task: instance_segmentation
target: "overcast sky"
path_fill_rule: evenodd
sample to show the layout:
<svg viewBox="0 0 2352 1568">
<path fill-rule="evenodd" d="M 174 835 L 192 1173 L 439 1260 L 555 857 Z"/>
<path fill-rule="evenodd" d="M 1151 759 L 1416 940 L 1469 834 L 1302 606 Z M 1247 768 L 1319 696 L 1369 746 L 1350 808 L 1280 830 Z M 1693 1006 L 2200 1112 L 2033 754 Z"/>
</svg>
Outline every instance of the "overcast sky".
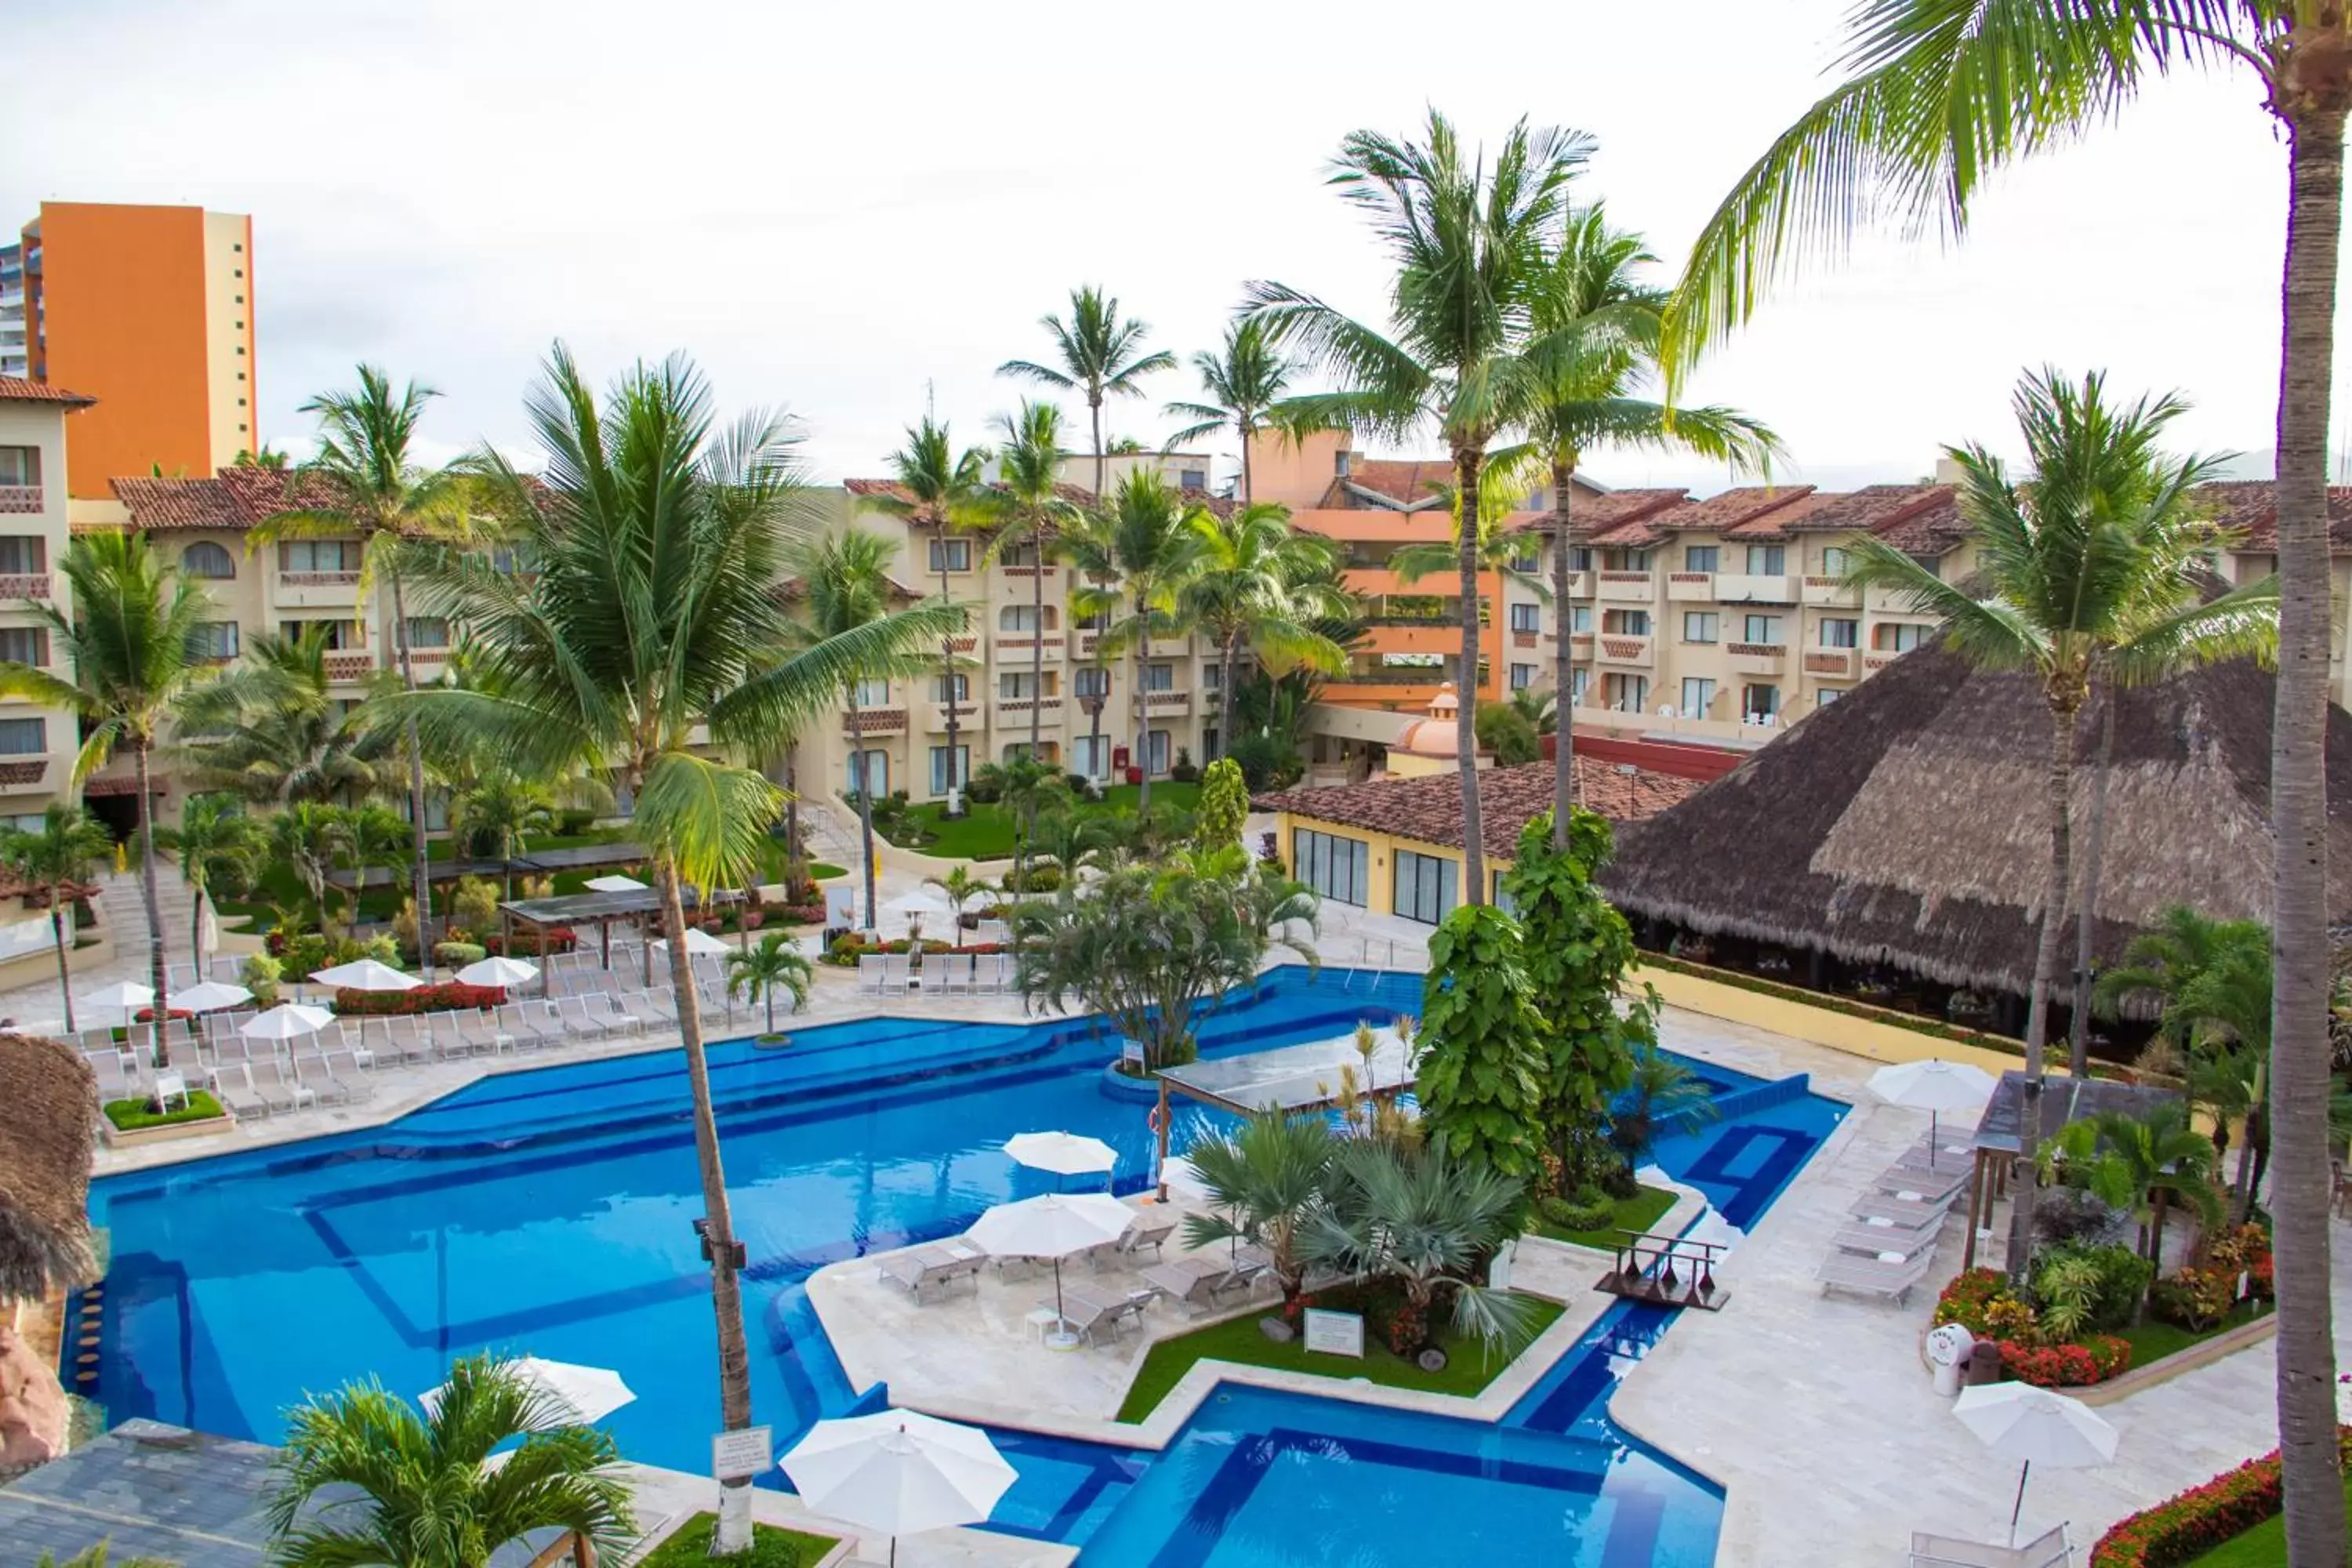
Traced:
<svg viewBox="0 0 2352 1568">
<path fill-rule="evenodd" d="M 0 216 L 11 228 L 46 199 L 199 204 L 254 216 L 260 434 L 300 454 L 309 443 L 298 404 L 369 359 L 442 389 L 426 429 L 433 456 L 523 436 L 520 396 L 559 336 L 600 373 L 681 348 L 701 361 L 727 407 L 782 404 L 806 422 L 811 466 L 824 479 L 876 472 L 927 397 L 971 440 L 1021 395 L 993 367 L 1049 350 L 1035 321 L 1080 282 L 1101 282 L 1180 356 L 1213 343 L 1247 279 L 1276 278 L 1377 315 L 1382 264 L 1360 218 L 1321 183 L 1341 135 L 1359 126 L 1408 132 L 1433 103 L 1491 144 L 1517 116 L 1591 132 L 1601 150 L 1580 187 L 1675 263 L 1731 181 L 1827 84 L 1846 0 L 1393 5 L 787 5 L 670 0 L 424 0 L 366 5 L 278 0 L 79 0 L 13 12 L 0 118 Z M 1697 380 L 1693 395 L 1759 414 L 1784 434 L 1800 478 L 1834 486 L 1924 474 L 1943 442 L 2012 444 L 2005 401 L 2021 366 L 2105 367 L 2121 388 L 2179 388 L 2198 407 L 2178 428 L 2188 448 L 2266 454 L 2272 446 L 2285 155 L 2250 79 L 2221 75 L 2161 84 L 2119 122 L 2003 179 L 1958 247 L 1876 237 L 1782 294 Z M 1614 484 L 1722 482 L 1703 466 L 1603 454 L 1591 471 Z M 1117 433 L 1158 437 L 1160 402 L 1195 393 L 1189 367 L 1116 412 Z"/>
</svg>

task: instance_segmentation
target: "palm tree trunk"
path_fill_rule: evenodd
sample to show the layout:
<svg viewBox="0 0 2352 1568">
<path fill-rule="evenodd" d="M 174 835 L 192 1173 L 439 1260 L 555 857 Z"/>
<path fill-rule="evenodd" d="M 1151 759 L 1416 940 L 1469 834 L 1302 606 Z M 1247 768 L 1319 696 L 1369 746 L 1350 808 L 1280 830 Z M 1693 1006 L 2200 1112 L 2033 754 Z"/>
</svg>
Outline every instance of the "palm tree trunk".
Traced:
<svg viewBox="0 0 2352 1568">
<path fill-rule="evenodd" d="M 2026 1130 L 2022 1152 L 2013 1167 L 2012 1212 L 2006 1262 L 2011 1279 L 2021 1285 L 2028 1274 L 2038 1177 L 2032 1153 L 2040 1138 L 2041 1103 L 2046 1069 L 2044 1056 L 2050 1000 L 2064 931 L 2064 911 L 2070 875 L 2070 794 L 2078 709 L 2054 700 L 2051 706 L 2052 737 L 2046 798 L 2051 850 L 2042 901 L 2025 1039 L 2026 1072 L 2020 1126 Z"/>
<path fill-rule="evenodd" d="M 775 1033 L 774 1016 L 774 984 L 771 983 L 763 987 L 766 1025 L 766 1032 L 771 1035 Z"/>
<path fill-rule="evenodd" d="M 1140 770 L 1140 784 L 1138 805 L 1139 817 L 1149 808 L 1151 772 L 1148 752 L 1149 710 L 1144 681 L 1150 642 L 1148 601 L 1143 594 L 1138 593 L 1136 604 L 1139 631 L 1134 657 L 1133 698 L 1136 725 L 1136 761 Z"/>
<path fill-rule="evenodd" d="M 787 743 L 784 766 L 784 780 L 787 836 L 790 857 L 797 860 L 802 856 L 799 815 L 799 794 L 796 787 L 797 773 L 797 738 Z"/>
<path fill-rule="evenodd" d="M 1461 447 L 1454 453 L 1461 515 L 1459 548 L 1461 662 L 1457 689 L 1457 745 L 1464 818 L 1464 884 L 1461 901 L 1469 905 L 1486 902 L 1475 727 L 1479 647 L 1478 533 L 1482 452 L 1475 447 Z"/>
<path fill-rule="evenodd" d="M 866 907 L 866 929 L 878 932 L 877 875 L 873 822 L 874 783 L 863 746 L 863 721 L 854 684 L 846 689 L 849 726 L 857 775 L 862 841 L 863 875 Z"/>
<path fill-rule="evenodd" d="M 2275 487 L 2281 608 L 2272 762 L 2274 984 L 2270 1126 L 2278 1321 L 2276 1374 L 2288 1561 L 2295 1568 L 2333 1568 L 2346 1559 L 2332 1323 L 2327 1115 L 2330 1083 L 2326 738 L 2332 614 L 2326 473 L 2347 98 L 2340 17 L 2320 24 L 2333 47 L 2295 52 L 2288 74 L 2329 77 L 2284 84 L 2292 141 L 2290 215 L 2284 281 L 2284 332 Z"/>
<path fill-rule="evenodd" d="M 1101 420 L 1102 396 L 1099 389 L 1090 388 L 1088 400 L 1093 449 L 1094 500 L 1097 506 L 1102 505 L 1106 482 L 1106 459 Z"/>
<path fill-rule="evenodd" d="M 1253 502 L 1253 485 L 1251 450 L 1251 437 L 1253 433 L 1250 420 L 1246 416 L 1240 422 L 1239 430 L 1241 440 L 1241 503 L 1244 508 Z"/>
<path fill-rule="evenodd" d="M 748 1356 L 735 1256 L 735 1242 L 703 1042 L 698 999 L 685 941 L 685 922 L 677 869 L 666 854 L 656 860 L 675 1003 L 692 1095 L 696 1152 L 703 1194 L 719 1359 L 723 1426 L 730 1431 L 749 1427 L 751 1416 Z M 747 1552 L 751 1543 L 751 1486 L 749 1479 L 723 1483 L 713 1554 Z"/>
<path fill-rule="evenodd" d="M 205 980 L 204 951 L 202 947 L 202 919 L 207 889 L 201 880 L 191 879 L 192 897 L 192 916 L 191 937 L 193 963 L 199 984 Z M 187 868 L 184 863 L 184 876 Z"/>
<path fill-rule="evenodd" d="M 943 637 L 943 690 L 947 705 L 946 787 L 950 808 L 955 807 L 957 784 L 956 762 L 959 730 L 958 712 L 959 705 L 955 693 L 954 638 L 950 634 Z M 951 588 L 949 581 L 946 529 L 943 523 L 940 528 L 940 568 L 943 604 L 950 602 Z"/>
<path fill-rule="evenodd" d="M 2153 1195 L 2149 1233 L 2148 1260 L 2156 1266 L 2158 1273 L 2162 1273 L 2162 1237 L 2167 1214 L 2168 1193 L 2159 1187 Z"/>
<path fill-rule="evenodd" d="M 1567 849 L 1573 801 L 1573 754 L 1570 697 L 1572 687 L 1572 647 L 1570 635 L 1569 558 L 1573 464 L 1557 461 L 1551 466 L 1555 497 L 1554 552 L 1551 574 L 1556 632 L 1555 697 L 1556 759 L 1552 836 L 1555 849 Z"/>
<path fill-rule="evenodd" d="M 1223 646 L 1220 670 L 1219 755 L 1230 755 L 1234 709 L 1234 693 L 1240 633 L 1237 629 L 1228 634 Z"/>
<path fill-rule="evenodd" d="M 2074 992 L 2070 1031 L 2070 1074 L 2078 1079 L 2088 1076 L 2087 1046 L 2095 927 L 2103 858 L 2108 777 L 2113 763 L 2119 693 L 2111 681 L 2104 687 L 2100 748 L 2094 779 L 2077 916 L 2076 957 L 2074 973 Z"/>
<path fill-rule="evenodd" d="M 49 888 L 52 923 L 57 947 L 57 958 L 64 1015 L 64 1030 L 69 1035 L 76 1032 L 70 988 L 68 941 L 62 910 L 59 901 L 61 889 L 58 884 L 52 883 Z"/>
<path fill-rule="evenodd" d="M 153 809 L 150 790 L 149 745 L 143 740 L 131 746 L 140 818 L 142 898 L 149 928 L 149 950 L 152 987 L 154 993 L 152 1034 L 158 1067 L 163 1063 L 162 1048 L 168 1015 L 168 984 L 161 917 L 160 889 L 154 836 Z"/>
<path fill-rule="evenodd" d="M 412 713 L 405 724 L 404 742 L 408 762 L 413 848 L 412 896 L 415 903 L 418 957 L 422 963 L 431 952 L 429 869 L 425 816 L 425 783 L 417 722 Z M 407 633 L 404 593 L 397 570 L 388 574 L 394 599 L 395 650 L 404 689 L 414 691 L 416 686 Z"/>
<path fill-rule="evenodd" d="M 1032 634 L 1033 648 L 1033 676 L 1029 752 L 1032 761 L 1041 761 L 1043 644 L 1044 574 L 1045 567 L 1045 531 L 1041 522 L 1034 532 L 1033 619 Z"/>
</svg>

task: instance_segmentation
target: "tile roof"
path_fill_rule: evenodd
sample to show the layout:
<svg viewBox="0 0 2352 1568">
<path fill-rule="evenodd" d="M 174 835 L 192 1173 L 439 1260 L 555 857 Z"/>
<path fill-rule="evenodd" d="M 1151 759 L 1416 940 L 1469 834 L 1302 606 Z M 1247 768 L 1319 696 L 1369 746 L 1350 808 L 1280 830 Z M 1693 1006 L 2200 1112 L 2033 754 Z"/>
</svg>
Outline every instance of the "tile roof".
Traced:
<svg viewBox="0 0 2352 1568">
<path fill-rule="evenodd" d="M 234 466 L 221 468 L 209 479 L 115 478 L 109 484 L 130 512 L 131 526 L 144 530 L 246 529 L 280 511 L 300 507 L 322 507 L 334 503 L 333 490 L 323 479 L 299 471 Z"/>
<path fill-rule="evenodd" d="M 1679 488 L 1618 489 L 1597 494 L 1579 493 L 1571 507 L 1570 537 L 1573 542 L 1590 542 L 1600 534 L 1663 511 L 1688 500 L 1688 490 Z M 1548 510 L 1514 514 L 1506 526 L 1516 531 L 1549 532 L 1554 513 Z"/>
<path fill-rule="evenodd" d="M 1814 486 L 1744 486 L 1727 489 L 1703 500 L 1691 500 L 1651 517 L 1648 521 L 1659 531 L 1722 531 L 1753 521 L 1768 513 L 1790 506 L 1814 493 Z"/>
<path fill-rule="evenodd" d="M 1325 510 L 1339 510 L 1383 504 L 1381 500 L 1369 499 L 1365 491 L 1399 509 L 1441 504 L 1440 491 L 1453 482 L 1452 464 L 1447 460 L 1380 459 L 1351 457 L 1348 473 L 1335 477 L 1319 504 Z"/>
<path fill-rule="evenodd" d="M 0 377 L 0 401 L 41 403 L 78 407 L 91 405 L 97 402 L 96 398 L 67 390 L 43 381 L 16 377 Z"/>
<path fill-rule="evenodd" d="M 1925 507 L 1906 513 L 1895 521 L 1879 525 L 1878 536 L 1893 546 L 1915 555 L 1942 555 L 1964 542 L 1971 531 L 1947 487 L 1938 487 L 1947 492 Z"/>
<path fill-rule="evenodd" d="M 1458 773 L 1449 771 L 1410 778 L 1377 778 L 1360 784 L 1274 792 L 1253 798 L 1255 810 L 1285 812 L 1336 825 L 1456 847 L 1463 844 L 1461 787 Z M 1618 824 L 1643 819 L 1679 803 L 1700 788 L 1700 781 L 1599 762 L 1579 755 L 1572 762 L 1580 803 Z M 1544 761 L 1480 773 L 1482 835 L 1486 855 L 1508 859 L 1526 824 L 1552 805 L 1554 763 Z"/>
<path fill-rule="evenodd" d="M 1822 532 L 1879 531 L 1919 513 L 1950 503 L 1953 494 L 1952 485 L 1879 484 L 1846 492 L 1816 493 L 1813 504 L 1801 513 L 1790 516 L 1786 524 L 1792 532 Z"/>
<path fill-rule="evenodd" d="M 2273 486 L 2268 481 L 2221 482 L 2201 487 L 2196 494 L 2216 523 L 2246 535 L 2239 549 L 2258 552 L 2273 552 L 2277 550 L 2276 512 Z M 2352 487 L 2336 486 L 2327 490 L 2328 528 L 2331 554 L 2352 554 Z"/>
</svg>

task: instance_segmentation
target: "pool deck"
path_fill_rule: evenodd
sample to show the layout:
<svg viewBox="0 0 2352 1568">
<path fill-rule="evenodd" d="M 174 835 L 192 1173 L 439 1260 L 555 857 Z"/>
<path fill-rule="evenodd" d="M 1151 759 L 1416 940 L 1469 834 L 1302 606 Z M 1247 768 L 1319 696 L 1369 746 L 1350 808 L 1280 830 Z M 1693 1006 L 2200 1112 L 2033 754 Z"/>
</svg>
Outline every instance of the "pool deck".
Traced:
<svg viewBox="0 0 2352 1568">
<path fill-rule="evenodd" d="M 898 1542 L 895 1561 L 904 1568 L 1064 1568 L 1076 1558 L 1078 1548 L 977 1529 L 952 1528 L 908 1536 Z M 700 1512 L 716 1510 L 720 1486 L 709 1477 L 633 1464 L 624 1467 L 641 1524 L 648 1528 L 648 1552 L 677 1525 Z M 840 1535 L 853 1542 L 843 1568 L 889 1562 L 891 1542 L 882 1535 L 862 1535 L 859 1528 L 809 1510 L 796 1495 L 762 1488 L 753 1490 L 754 1521 Z"/>
</svg>

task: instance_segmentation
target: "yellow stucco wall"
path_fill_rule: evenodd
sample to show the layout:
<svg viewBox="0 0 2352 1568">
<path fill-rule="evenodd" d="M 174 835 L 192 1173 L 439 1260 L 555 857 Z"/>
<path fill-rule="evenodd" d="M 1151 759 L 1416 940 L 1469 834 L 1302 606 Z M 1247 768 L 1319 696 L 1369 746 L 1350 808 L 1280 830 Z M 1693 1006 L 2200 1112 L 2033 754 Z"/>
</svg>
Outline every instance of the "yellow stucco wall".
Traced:
<svg viewBox="0 0 2352 1568">
<path fill-rule="evenodd" d="M 1433 857 L 1454 864 L 1458 902 L 1461 896 L 1460 849 L 1328 822 L 1301 814 L 1286 812 L 1276 814 L 1277 846 L 1285 865 L 1297 875 L 1294 831 L 1300 828 L 1327 835 L 1336 839 L 1351 839 L 1368 844 L 1368 896 L 1362 907 L 1375 913 L 1394 913 L 1394 868 L 1398 850 Z M 1508 864 L 1488 861 L 1489 877 Z"/>
<path fill-rule="evenodd" d="M 2020 1056 L 1939 1038 L 1914 1030 L 1771 996 L 1737 986 L 1658 968 L 1637 967 L 1626 977 L 1628 986 L 1653 985 L 1666 1005 L 1749 1026 L 1876 1061 L 1896 1063 L 1933 1058 L 1971 1063 L 1996 1076 L 2023 1065 Z"/>
</svg>

